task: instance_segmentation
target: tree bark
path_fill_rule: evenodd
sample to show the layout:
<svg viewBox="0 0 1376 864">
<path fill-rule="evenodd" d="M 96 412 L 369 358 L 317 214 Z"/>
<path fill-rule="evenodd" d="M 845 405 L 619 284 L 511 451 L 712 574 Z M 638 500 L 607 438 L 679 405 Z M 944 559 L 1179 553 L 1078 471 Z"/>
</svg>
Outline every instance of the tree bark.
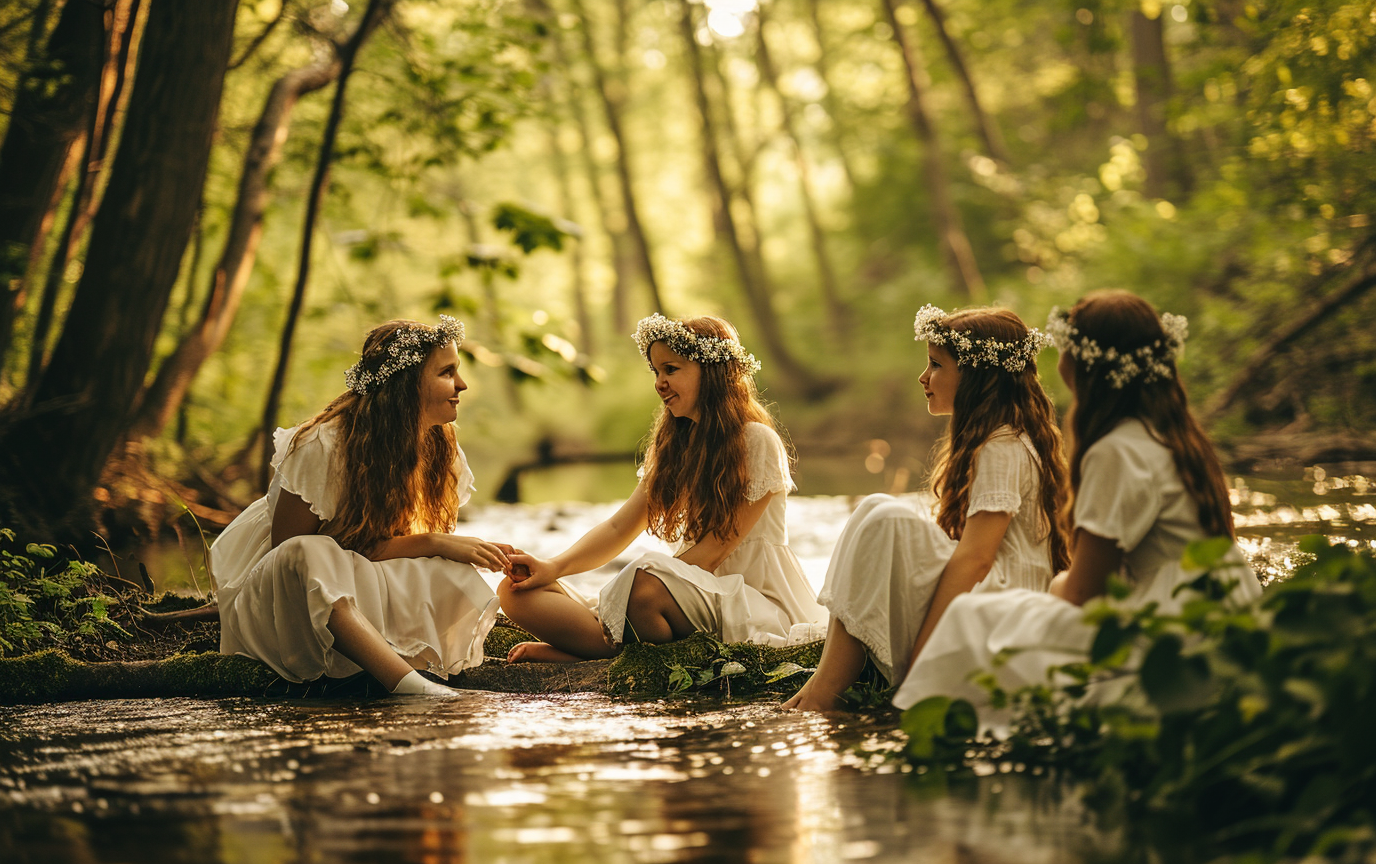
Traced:
<svg viewBox="0 0 1376 864">
<path fill-rule="evenodd" d="M 125 125 L 104 199 L 95 219 L 84 271 L 53 357 L 38 382 L 33 409 L 13 421 L 0 440 L 0 486 L 9 494 L 8 515 L 20 526 L 34 526 L 39 536 L 73 536 L 89 519 L 90 494 L 112 449 L 126 431 L 130 405 L 147 371 L 170 291 L 175 283 L 208 164 L 224 73 L 228 62 L 237 0 L 202 0 L 196 3 L 153 0 Z"/>
<path fill-rule="evenodd" d="M 1188 160 L 1179 140 L 1171 133 L 1167 124 L 1167 114 L 1173 88 L 1171 72 L 1164 41 L 1164 23 L 1160 14 L 1150 19 L 1137 8 L 1130 12 L 1130 27 L 1136 95 L 1136 110 L 1139 129 L 1147 138 L 1148 146 L 1144 154 L 1146 176 L 1144 191 L 1150 198 L 1180 197 L 1188 194 L 1194 183 Z"/>
<path fill-rule="evenodd" d="M 730 205 L 731 196 L 721 168 L 711 107 L 705 87 L 703 61 L 696 37 L 691 5 L 685 0 L 679 0 L 679 19 L 681 35 L 689 62 L 697 108 L 700 116 L 704 167 L 722 236 L 729 246 L 748 305 L 766 349 L 789 387 L 807 398 L 817 398 L 830 391 L 835 383 L 821 380 L 797 360 L 789 349 L 782 334 L 764 273 L 755 274 L 740 237 Z"/>
<path fill-rule="evenodd" d="M 903 60 L 909 90 L 908 111 L 909 117 L 923 150 L 924 169 L 940 246 L 945 257 L 956 289 L 963 292 L 975 303 L 983 302 L 986 294 L 985 285 L 952 195 L 944 161 L 940 135 L 927 110 L 925 92 L 930 83 L 920 49 L 915 40 L 909 38 L 896 16 L 895 0 L 880 0 Z"/>
<path fill-rule="evenodd" d="M 303 225 L 298 274 L 280 340 L 279 355 L 262 416 L 259 437 L 262 444 L 262 456 L 259 468 L 259 487 L 267 487 L 273 443 L 273 431 L 276 426 L 282 392 L 285 386 L 295 330 L 303 304 L 310 271 L 310 260 L 314 229 L 333 158 L 334 145 L 343 116 L 348 80 L 353 70 L 358 50 L 390 11 L 394 0 L 370 0 L 357 29 L 340 50 L 338 80 L 322 140 L 311 187 L 307 199 L 307 208 Z"/>
<path fill-rule="evenodd" d="M 779 86 L 778 72 L 769 49 L 765 31 L 766 27 L 765 7 L 761 6 L 757 13 L 757 64 L 764 79 L 779 99 L 784 130 L 790 142 L 799 176 L 799 190 L 818 268 L 819 284 L 828 316 L 831 333 L 839 341 L 844 342 L 849 327 L 850 311 L 842 299 L 825 232 L 814 196 L 810 162 L 802 146 L 796 108 Z"/>
<path fill-rule="evenodd" d="M 1003 162 L 1008 162 L 1008 154 L 999 128 L 984 109 L 972 76 L 965 62 L 961 48 L 947 30 L 944 12 L 935 0 L 922 0 L 924 7 L 945 50 L 948 59 L 960 80 L 979 135 L 989 156 Z"/>
<path fill-rule="evenodd" d="M 584 257 L 581 237 L 573 237 L 570 253 L 570 290 L 580 333 L 580 347 L 584 354 L 592 355 L 594 342 L 590 312 L 588 306 L 586 285 L 583 271 Z M 567 159 L 559 140 L 558 127 L 556 121 L 550 120 L 545 124 L 555 173 L 560 211 L 565 219 L 573 220 L 573 197 L 570 186 Z"/>
<path fill-rule="evenodd" d="M 667 314 L 654 268 L 649 244 L 641 221 L 632 183 L 627 139 L 624 133 L 619 102 L 612 96 L 605 73 L 598 58 L 592 32 L 592 22 L 585 11 L 582 0 L 573 0 L 572 6 L 580 22 L 579 26 L 588 63 L 593 75 L 595 87 L 603 105 L 606 124 L 617 145 L 617 173 L 628 234 L 632 242 L 638 265 L 646 282 L 654 309 L 661 314 Z"/>
<path fill-rule="evenodd" d="M 71 147 L 83 131 L 99 87 L 106 2 L 78 1 L 65 4 L 44 50 L 21 77 L 3 144 L 0 148 L 0 363 L 8 353 L 19 296 L 33 246 L 54 194 Z"/>
<path fill-rule="evenodd" d="M 41 376 L 57 302 L 67 267 L 79 248 L 100 201 L 96 191 L 114 129 L 114 119 L 128 78 L 134 33 L 141 0 L 116 0 L 115 6 L 108 11 L 107 38 L 98 96 L 83 142 L 77 186 L 62 234 L 48 268 L 31 338 L 26 387 L 21 404 L 27 406 L 33 397 L 35 384 Z"/>
<path fill-rule="evenodd" d="M 1355 273 L 1349 277 L 1346 284 L 1318 300 L 1302 313 L 1297 312 L 1289 317 L 1289 323 L 1274 332 L 1268 340 L 1255 350 L 1234 375 L 1229 385 L 1213 399 L 1203 413 L 1206 418 L 1211 420 L 1219 417 L 1257 376 L 1264 367 L 1289 346 L 1336 311 L 1357 300 L 1376 287 L 1376 262 L 1367 254 L 1362 254 L 1366 264 L 1357 268 Z M 1312 289 L 1301 292 L 1301 296 L 1312 296 Z"/>
<path fill-rule="evenodd" d="M 211 276 L 209 288 L 198 322 L 184 335 L 144 393 L 130 436 L 149 437 L 158 435 L 178 410 L 204 361 L 217 351 L 227 336 L 252 272 L 263 230 L 263 217 L 272 199 L 270 177 L 281 156 L 295 106 L 302 96 L 321 89 L 337 78 L 341 68 L 339 57 L 333 57 L 287 73 L 274 82 L 250 137 L 225 244 L 220 259 Z"/>
</svg>

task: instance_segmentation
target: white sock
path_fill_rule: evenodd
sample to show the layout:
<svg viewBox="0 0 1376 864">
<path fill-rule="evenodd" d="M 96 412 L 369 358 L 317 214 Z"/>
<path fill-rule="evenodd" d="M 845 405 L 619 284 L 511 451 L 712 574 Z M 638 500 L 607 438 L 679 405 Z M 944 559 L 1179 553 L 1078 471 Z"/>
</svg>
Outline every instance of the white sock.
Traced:
<svg viewBox="0 0 1376 864">
<path fill-rule="evenodd" d="M 422 695 L 454 698 L 460 696 L 459 692 L 443 685 L 438 684 L 423 677 L 415 669 L 405 675 L 391 691 L 393 695 Z"/>
</svg>

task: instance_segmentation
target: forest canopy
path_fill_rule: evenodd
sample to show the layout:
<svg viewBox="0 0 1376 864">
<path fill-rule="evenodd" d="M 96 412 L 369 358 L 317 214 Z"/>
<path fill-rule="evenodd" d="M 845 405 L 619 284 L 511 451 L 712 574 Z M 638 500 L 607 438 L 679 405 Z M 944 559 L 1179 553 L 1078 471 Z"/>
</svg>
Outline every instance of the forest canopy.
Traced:
<svg viewBox="0 0 1376 864">
<path fill-rule="evenodd" d="M 265 430 L 302 421 L 339 393 L 367 328 L 387 318 L 457 315 L 469 326 L 463 358 L 474 389 L 461 414 L 461 437 L 489 497 L 512 466 L 567 456 L 632 454 L 657 404 L 628 335 L 642 314 L 725 314 L 765 365 L 760 380 L 803 459 L 863 458 L 888 489 L 917 482 L 936 426 L 915 397 L 923 356 L 907 324 L 919 306 L 999 303 L 1040 325 L 1049 310 L 1098 287 L 1128 288 L 1191 320 L 1184 371 L 1195 405 L 1232 458 L 1343 458 L 1376 453 L 1376 227 L 1376 5 L 1371 2 L 995 0 L 354 0 L 11 0 L 0 13 L 0 497 L 9 523 L 80 534 L 104 510 L 153 524 L 186 505 L 213 523 L 262 491 Z"/>
</svg>

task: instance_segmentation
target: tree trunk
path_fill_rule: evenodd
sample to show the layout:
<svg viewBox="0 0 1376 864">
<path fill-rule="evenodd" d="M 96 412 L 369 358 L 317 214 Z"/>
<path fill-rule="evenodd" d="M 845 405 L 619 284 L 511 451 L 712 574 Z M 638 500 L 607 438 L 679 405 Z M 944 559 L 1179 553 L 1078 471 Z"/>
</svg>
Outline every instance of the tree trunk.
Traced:
<svg viewBox="0 0 1376 864">
<path fill-rule="evenodd" d="M 591 319 L 587 301 L 587 292 L 583 270 L 583 250 L 581 237 L 572 238 L 570 254 L 571 281 L 570 286 L 574 309 L 580 332 L 580 347 L 584 354 L 592 355 L 594 342 Z M 573 198 L 570 186 L 567 159 L 559 140 L 558 125 L 554 120 L 547 120 L 546 128 L 556 179 L 559 211 L 566 220 L 574 221 Z"/>
<path fill-rule="evenodd" d="M 612 96 L 606 76 L 598 58 L 592 32 L 592 22 L 585 11 L 582 0 L 573 0 L 572 6 L 580 22 L 584 50 L 593 75 L 595 87 L 603 105 L 606 124 L 617 145 L 617 170 L 627 231 L 634 247 L 638 265 L 647 284 L 655 312 L 666 313 L 647 238 L 642 225 L 632 183 L 627 140 L 623 130 L 619 101 Z"/>
<path fill-rule="evenodd" d="M 845 133 L 845 122 L 841 115 L 841 102 L 836 96 L 832 83 L 828 42 L 820 13 L 820 0 L 807 0 L 807 10 L 819 51 L 815 67 L 826 88 L 822 101 L 822 106 L 831 120 L 831 142 L 839 157 L 850 189 L 854 190 L 857 186 L 856 174 L 850 155 Z"/>
<path fill-rule="evenodd" d="M 84 271 L 52 359 L 39 380 L 32 410 L 16 418 L 0 440 L 0 485 L 9 494 L 8 515 L 21 527 L 33 526 L 38 536 L 78 534 L 89 517 L 89 496 L 111 451 L 126 430 L 129 408 L 143 380 L 189 235 L 209 159 L 217 110 L 230 51 L 237 0 L 202 0 L 196 3 L 153 0 L 127 118 L 104 200 L 96 216 Z"/>
<path fill-rule="evenodd" d="M 370 0 L 357 29 L 339 52 L 338 81 L 320 148 L 315 172 L 307 199 L 307 208 L 303 226 L 298 275 L 280 339 L 279 356 L 267 397 L 260 425 L 259 439 L 262 443 L 262 457 L 259 469 L 259 487 L 266 489 L 273 446 L 273 431 L 277 422 L 281 397 L 286 381 L 295 329 L 302 309 L 309 276 L 313 233 L 334 153 L 334 145 L 344 112 L 347 83 L 353 69 L 358 50 L 391 9 L 394 0 Z"/>
<path fill-rule="evenodd" d="M 57 301 L 68 265 L 75 256 L 100 201 L 96 191 L 114 129 L 114 120 L 130 71 L 133 38 L 141 0 L 118 0 L 108 14 L 107 40 L 95 110 L 91 114 L 83 145 L 77 186 L 62 234 L 48 268 L 31 339 L 26 388 L 21 405 L 31 404 L 35 385 L 41 376 Z"/>
<path fill-rule="evenodd" d="M 839 341 L 844 342 L 849 327 L 850 311 L 842 299 L 833 263 L 829 252 L 827 240 L 813 192 L 810 161 L 806 157 L 801 141 L 796 108 L 779 87 L 778 71 L 769 49 L 765 32 L 766 26 L 765 7 L 761 6 L 758 12 L 757 41 L 757 64 L 764 79 L 776 95 L 780 103 L 784 130 L 790 141 L 799 176 L 799 189 L 816 259 L 821 292 L 828 314 L 831 333 Z"/>
<path fill-rule="evenodd" d="M 1148 18 L 1138 8 L 1129 13 L 1136 95 L 1136 110 L 1139 129 L 1148 141 L 1145 158 L 1146 179 L 1143 192 L 1150 198 L 1179 197 L 1187 195 L 1193 184 L 1192 172 L 1180 142 L 1170 131 L 1167 124 L 1167 113 L 1172 91 L 1172 78 L 1164 41 L 1163 19 L 1159 13 L 1155 18 Z"/>
<path fill-rule="evenodd" d="M 695 34 L 692 7 L 687 0 L 679 0 L 681 34 L 688 59 L 697 107 L 700 115 L 704 168 L 722 234 L 730 249 L 747 302 L 768 354 L 778 366 L 781 376 L 790 388 L 809 398 L 820 397 L 833 388 L 834 382 L 820 380 L 791 354 L 781 331 L 764 274 L 754 272 L 740 237 L 730 205 L 731 195 L 722 172 L 711 108 L 705 88 L 703 62 Z"/>
<path fill-rule="evenodd" d="M 985 285 L 951 193 L 950 183 L 944 163 L 939 133 L 927 110 L 925 92 L 930 83 L 918 43 L 908 37 L 895 12 L 895 0 L 880 0 L 903 60 L 909 89 L 908 111 L 910 119 L 923 150 L 924 170 L 941 248 L 947 263 L 956 289 L 966 294 L 973 303 L 983 302 L 986 294 Z"/>
<path fill-rule="evenodd" d="M 325 87 L 340 74 L 340 59 L 333 57 L 287 73 L 273 84 L 261 114 L 251 134 L 238 187 L 238 193 L 222 255 L 211 276 L 209 288 L 198 323 L 183 335 L 178 345 L 162 364 L 155 378 L 144 393 L 130 434 L 141 438 L 159 435 L 178 409 L 204 362 L 220 348 L 229 331 L 252 272 L 263 229 L 264 214 L 271 201 L 270 174 L 280 159 L 295 106 L 302 96 Z"/>
<path fill-rule="evenodd" d="M 947 30 L 944 13 L 936 0 L 922 0 L 925 9 L 944 48 L 949 61 L 961 82 L 979 135 L 990 158 L 1007 163 L 1008 159 L 1007 151 L 999 128 L 984 109 L 972 77 L 959 46 Z"/>
<path fill-rule="evenodd" d="M 95 100 L 100 80 L 105 4 L 100 2 L 66 2 L 43 52 L 21 76 L 4 141 L 0 148 L 0 363 L 7 355 L 17 310 L 16 303 L 30 258 L 30 252 L 55 193 L 70 148 L 81 134 Z"/>
</svg>

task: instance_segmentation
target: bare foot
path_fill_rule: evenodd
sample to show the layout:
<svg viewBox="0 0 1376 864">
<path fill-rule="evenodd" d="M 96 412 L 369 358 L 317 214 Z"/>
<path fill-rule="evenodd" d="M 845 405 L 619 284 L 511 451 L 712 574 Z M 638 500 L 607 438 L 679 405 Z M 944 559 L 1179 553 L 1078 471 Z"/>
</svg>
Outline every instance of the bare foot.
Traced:
<svg viewBox="0 0 1376 864">
<path fill-rule="evenodd" d="M 565 663 L 580 662 L 584 659 L 559 649 L 545 642 L 523 642 L 517 644 L 510 649 L 507 659 L 509 663 L 530 662 L 546 662 Z"/>
<path fill-rule="evenodd" d="M 823 712 L 833 712 L 845 710 L 846 704 L 840 694 L 831 694 L 829 698 L 815 694 L 810 681 L 791 698 L 780 706 L 783 710 L 789 710 Z"/>
</svg>

